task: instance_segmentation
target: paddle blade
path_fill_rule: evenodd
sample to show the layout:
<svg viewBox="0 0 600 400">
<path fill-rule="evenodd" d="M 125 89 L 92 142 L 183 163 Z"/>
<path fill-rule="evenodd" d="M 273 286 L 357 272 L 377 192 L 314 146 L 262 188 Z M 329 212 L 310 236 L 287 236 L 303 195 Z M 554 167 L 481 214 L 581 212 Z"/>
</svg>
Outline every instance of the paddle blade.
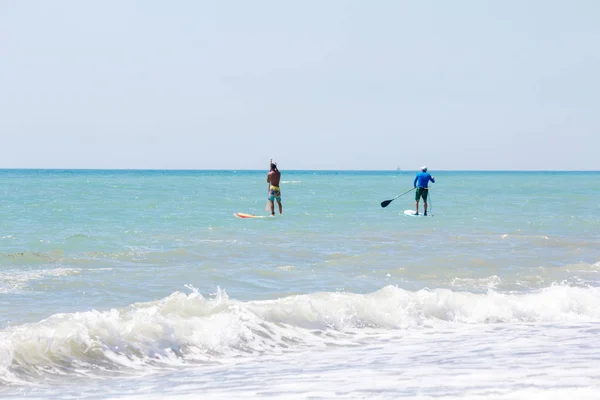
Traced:
<svg viewBox="0 0 600 400">
<path fill-rule="evenodd" d="M 385 208 L 386 207 L 394 200 L 392 199 L 393 200 L 388 200 L 384 201 L 381 203 L 381 207 Z"/>
<path fill-rule="evenodd" d="M 271 212 L 270 201 L 268 200 L 267 199 L 265 207 L 265 211 L 270 212 Z"/>
</svg>

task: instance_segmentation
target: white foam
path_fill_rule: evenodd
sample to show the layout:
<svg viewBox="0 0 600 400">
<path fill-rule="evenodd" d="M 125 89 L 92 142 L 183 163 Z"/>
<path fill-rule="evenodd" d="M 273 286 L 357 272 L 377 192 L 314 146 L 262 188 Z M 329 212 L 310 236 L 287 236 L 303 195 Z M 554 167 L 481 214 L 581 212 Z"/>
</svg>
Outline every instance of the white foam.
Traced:
<svg viewBox="0 0 600 400">
<path fill-rule="evenodd" d="M 114 369 L 137 369 L 154 365 L 167 365 L 225 360 L 232 357 L 282 354 L 332 345 L 345 346 L 358 343 L 367 335 L 402 330 L 457 329 L 461 327 L 513 323 L 572 323 L 600 321 L 600 289 L 557 285 L 526 294 L 497 293 L 491 289 L 486 295 L 440 289 L 413 292 L 389 286 L 371 294 L 325 293 L 292 296 L 275 300 L 244 302 L 230 300 L 225 292 L 220 290 L 211 298 L 205 298 L 194 289 L 188 294 L 177 292 L 159 301 L 134 304 L 122 310 L 92 311 L 70 314 L 58 314 L 37 323 L 11 327 L 0 332 L 0 353 L 4 362 L 0 367 L 0 377 L 18 371 L 25 376 L 44 374 L 78 374 L 103 368 Z"/>
<path fill-rule="evenodd" d="M 483 288 L 492 289 L 496 289 L 501 283 L 501 279 L 496 275 L 488 277 L 484 278 L 454 278 L 450 285 L 458 289 L 479 289 Z"/>
<path fill-rule="evenodd" d="M 0 293 L 15 293 L 25 291 L 31 282 L 46 279 L 50 277 L 70 276 L 79 274 L 82 270 L 75 268 L 54 268 L 56 269 L 44 270 L 33 270 L 29 271 L 17 270 L 8 270 L 0 271 Z"/>
<path fill-rule="evenodd" d="M 595 399 L 600 388 L 596 379 L 600 374 L 599 352 L 596 343 L 598 324 L 558 324 L 546 325 L 524 324 L 507 324 L 500 326 L 466 326 L 430 331 L 413 330 L 374 335 L 363 339 L 359 345 L 342 347 L 337 346 L 280 355 L 263 354 L 255 358 L 237 358 L 224 363 L 196 365 L 134 379 L 119 379 L 118 384 L 106 385 L 105 381 L 86 379 L 86 384 L 47 389 L 39 398 L 65 398 L 190 399 L 270 398 L 281 399 L 295 398 L 452 399 L 557 399 L 561 398 Z"/>
<path fill-rule="evenodd" d="M 297 269 L 297 267 L 293 265 L 285 265 L 275 268 L 279 271 L 287 271 L 285 272 L 293 271 Z"/>
</svg>

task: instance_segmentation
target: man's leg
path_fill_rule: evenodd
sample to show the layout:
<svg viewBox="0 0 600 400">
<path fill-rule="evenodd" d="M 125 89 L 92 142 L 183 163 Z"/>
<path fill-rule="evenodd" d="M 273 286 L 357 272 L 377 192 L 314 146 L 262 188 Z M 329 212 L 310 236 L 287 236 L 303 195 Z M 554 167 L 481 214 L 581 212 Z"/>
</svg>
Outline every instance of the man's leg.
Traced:
<svg viewBox="0 0 600 400">
<path fill-rule="evenodd" d="M 424 202 L 424 215 L 427 215 L 427 202 Z"/>
<path fill-rule="evenodd" d="M 270 202 L 271 214 L 273 215 L 275 214 L 274 209 L 274 200 L 269 200 Z"/>
<path fill-rule="evenodd" d="M 277 201 L 279 209 L 279 212 L 281 216 L 282 214 L 282 204 L 280 199 L 277 200 Z"/>
<path fill-rule="evenodd" d="M 420 190 L 420 188 L 416 188 L 415 195 L 415 203 L 416 213 L 418 216 L 419 208 L 419 203 L 421 195 Z"/>
</svg>

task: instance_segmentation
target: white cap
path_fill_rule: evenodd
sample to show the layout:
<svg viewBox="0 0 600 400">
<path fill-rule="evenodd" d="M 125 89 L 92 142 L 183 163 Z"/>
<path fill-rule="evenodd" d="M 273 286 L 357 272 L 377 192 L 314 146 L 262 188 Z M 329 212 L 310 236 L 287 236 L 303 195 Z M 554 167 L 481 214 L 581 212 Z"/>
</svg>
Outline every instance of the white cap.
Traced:
<svg viewBox="0 0 600 400">
<path fill-rule="evenodd" d="M 426 170 L 427 172 L 427 167 L 425 166 L 423 166 L 422 165 L 421 170 L 425 172 Z"/>
</svg>

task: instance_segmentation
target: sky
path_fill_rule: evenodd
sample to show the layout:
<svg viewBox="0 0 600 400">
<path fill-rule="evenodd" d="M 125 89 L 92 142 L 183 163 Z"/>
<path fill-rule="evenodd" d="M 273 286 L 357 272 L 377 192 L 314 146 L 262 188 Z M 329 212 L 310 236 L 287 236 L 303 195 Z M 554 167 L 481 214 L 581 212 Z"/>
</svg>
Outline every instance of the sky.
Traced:
<svg viewBox="0 0 600 400">
<path fill-rule="evenodd" d="M 282 169 L 416 170 L 423 164 L 434 170 L 600 170 L 600 1 L 513 0 L 499 1 L 308 0 L 302 1 L 260 0 L 89 1 L 69 0 L 0 0 L 0 168 L 205 169 L 267 169 L 271 157 Z"/>
</svg>

